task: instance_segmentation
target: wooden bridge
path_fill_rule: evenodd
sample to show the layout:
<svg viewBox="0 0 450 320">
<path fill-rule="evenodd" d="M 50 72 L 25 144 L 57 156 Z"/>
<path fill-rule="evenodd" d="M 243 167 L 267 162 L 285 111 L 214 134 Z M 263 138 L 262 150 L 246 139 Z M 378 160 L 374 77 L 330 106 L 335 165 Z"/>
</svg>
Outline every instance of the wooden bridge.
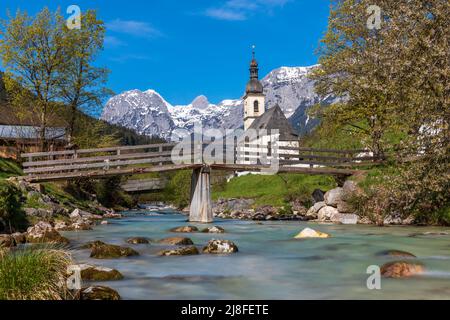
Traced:
<svg viewBox="0 0 450 320">
<path fill-rule="evenodd" d="M 164 172 L 189 169 L 193 171 L 191 182 L 191 192 L 190 221 L 203 222 L 212 222 L 212 214 L 210 196 L 210 170 L 263 172 L 268 173 L 298 173 L 343 176 L 349 176 L 362 171 L 357 167 L 371 165 L 378 160 L 371 156 L 365 156 L 368 150 L 340 150 L 269 146 L 247 144 L 240 146 L 212 142 L 208 144 L 202 143 L 193 143 L 189 145 L 183 145 L 179 143 L 170 143 L 90 149 L 28 153 L 22 154 L 24 171 L 27 175 L 21 178 L 31 182 L 38 182 L 75 179 L 80 178 L 104 178 L 110 176 L 125 175 L 125 176 L 158 172 Z M 139 182 L 128 180 L 124 187 L 131 191 L 138 191 L 146 183 L 152 183 L 144 180 Z"/>
</svg>

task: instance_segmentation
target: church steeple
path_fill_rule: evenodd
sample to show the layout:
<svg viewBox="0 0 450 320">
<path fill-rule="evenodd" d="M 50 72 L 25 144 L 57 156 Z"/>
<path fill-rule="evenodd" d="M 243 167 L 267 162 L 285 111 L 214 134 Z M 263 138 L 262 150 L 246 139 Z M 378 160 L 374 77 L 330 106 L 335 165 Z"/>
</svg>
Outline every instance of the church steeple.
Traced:
<svg viewBox="0 0 450 320">
<path fill-rule="evenodd" d="M 246 89 L 246 93 L 255 93 L 262 94 L 263 90 L 263 88 L 259 80 L 258 71 L 259 71 L 258 64 L 258 63 L 255 57 L 255 46 L 252 46 L 252 59 L 250 63 L 250 69 L 249 67 L 250 75 L 250 79 L 247 85 Z"/>
<path fill-rule="evenodd" d="M 255 47 L 253 44 L 252 49 L 252 59 L 250 65 L 250 79 L 257 79 L 258 81 L 258 70 L 259 72 L 257 60 L 255 58 Z"/>
<path fill-rule="evenodd" d="M 258 67 L 258 63 L 255 57 L 255 46 L 252 46 L 252 58 L 249 69 L 250 73 L 250 78 L 246 86 L 246 93 L 244 97 L 244 129 L 247 130 L 251 125 L 255 119 L 262 115 L 265 111 L 265 97 L 263 93 L 263 86 L 259 80 L 258 73 L 259 69 Z"/>
</svg>

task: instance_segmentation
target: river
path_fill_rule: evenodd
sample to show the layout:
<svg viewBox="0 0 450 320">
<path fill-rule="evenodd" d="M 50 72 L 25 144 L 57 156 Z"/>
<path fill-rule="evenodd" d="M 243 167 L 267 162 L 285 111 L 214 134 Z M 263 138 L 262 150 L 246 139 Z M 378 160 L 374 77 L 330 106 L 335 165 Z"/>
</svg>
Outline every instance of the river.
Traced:
<svg viewBox="0 0 450 320">
<path fill-rule="evenodd" d="M 380 227 L 364 225 L 329 225 L 304 222 L 272 221 L 262 222 L 218 219 L 213 223 L 226 229 L 226 234 L 205 234 L 201 233 L 175 234 L 167 231 L 171 228 L 188 224 L 185 216 L 172 212 L 133 211 L 124 213 L 124 218 L 120 220 L 110 220 L 108 225 L 98 225 L 93 231 L 65 232 L 64 236 L 68 237 L 75 246 L 93 240 L 99 240 L 113 244 L 132 246 L 141 256 L 118 259 L 100 260 L 89 258 L 89 250 L 73 250 L 73 256 L 78 263 L 88 263 L 115 268 L 125 276 L 123 280 L 97 283 L 115 288 L 124 299 L 450 299 L 450 229 L 441 227 Z M 154 243 L 138 245 L 126 245 L 125 238 L 140 236 L 155 239 L 178 235 L 190 237 L 200 249 L 212 238 L 233 240 L 239 248 L 239 252 L 231 255 L 217 255 L 203 254 L 192 256 L 178 256 L 160 257 L 155 254 L 168 246 Z M 426 269 L 425 275 L 407 279 L 381 279 L 381 290 L 369 290 L 366 285 L 367 276 L 366 270 L 369 265 L 381 265 L 390 259 L 376 254 L 387 249 L 403 250 L 413 253 Z M 292 239 L 304 226 L 331 234 L 332 238 L 300 240 Z M 445 235 L 422 235 L 426 232 L 445 232 Z"/>
</svg>

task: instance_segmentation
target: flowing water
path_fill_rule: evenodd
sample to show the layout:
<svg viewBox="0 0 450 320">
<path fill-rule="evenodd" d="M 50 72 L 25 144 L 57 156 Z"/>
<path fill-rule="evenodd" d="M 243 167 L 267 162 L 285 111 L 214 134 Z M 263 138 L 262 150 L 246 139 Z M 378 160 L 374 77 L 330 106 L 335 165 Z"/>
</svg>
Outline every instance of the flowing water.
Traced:
<svg viewBox="0 0 450 320">
<path fill-rule="evenodd" d="M 450 299 L 450 229 L 433 227 L 381 227 L 360 225 L 330 225 L 301 222 L 273 221 L 263 222 L 218 219 L 213 223 L 226 229 L 226 234 L 206 234 L 202 233 L 176 234 L 169 232 L 171 228 L 188 224 L 185 216 L 172 212 L 161 213 L 144 211 L 125 212 L 122 220 L 110 220 L 110 224 L 98 226 L 92 231 L 70 232 L 63 233 L 76 245 L 93 240 L 99 240 L 113 244 L 132 246 L 141 256 L 118 259 L 100 260 L 89 258 L 89 250 L 74 250 L 75 261 L 117 268 L 124 276 L 123 280 L 98 283 L 117 289 L 123 299 Z M 155 253 L 169 247 L 157 243 L 130 245 L 125 242 L 125 238 L 140 236 L 155 239 L 179 235 L 190 237 L 200 250 L 211 238 L 230 239 L 240 248 L 238 253 L 227 255 L 199 254 L 201 255 L 159 257 Z M 406 279 L 381 279 L 381 290 L 367 290 L 366 282 L 369 275 L 366 271 L 369 265 L 381 265 L 392 259 L 377 255 L 381 251 L 390 249 L 402 250 L 414 253 L 427 270 L 423 275 Z M 332 238 L 299 240 L 292 239 L 305 226 L 331 234 Z M 444 235 L 423 235 L 427 232 L 444 232 Z"/>
</svg>

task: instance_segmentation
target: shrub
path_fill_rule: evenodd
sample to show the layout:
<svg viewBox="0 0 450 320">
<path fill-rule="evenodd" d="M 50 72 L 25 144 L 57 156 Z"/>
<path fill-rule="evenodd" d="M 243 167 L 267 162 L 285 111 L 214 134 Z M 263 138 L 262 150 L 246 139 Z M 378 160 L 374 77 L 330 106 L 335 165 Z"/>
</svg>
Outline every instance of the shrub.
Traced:
<svg viewBox="0 0 450 320">
<path fill-rule="evenodd" d="M 10 232 L 17 230 L 20 230 L 26 227 L 27 224 L 25 215 L 21 207 L 21 198 L 22 194 L 21 191 L 12 184 L 6 181 L 0 181 L 0 231 L 4 231 L 9 229 Z"/>
<path fill-rule="evenodd" d="M 57 249 L 38 247 L 30 247 L 22 249 L 16 250 L 4 253 L 0 258 L 0 300 L 56 300 L 67 299 L 69 296 L 64 282 L 67 274 L 67 268 L 72 262 L 70 254 L 65 251 Z"/>
<path fill-rule="evenodd" d="M 176 206 L 177 208 L 182 209 L 189 205 L 190 201 L 190 191 L 191 175 L 191 171 L 187 170 L 178 171 L 172 175 L 164 191 L 164 195 L 166 200 Z"/>
</svg>

